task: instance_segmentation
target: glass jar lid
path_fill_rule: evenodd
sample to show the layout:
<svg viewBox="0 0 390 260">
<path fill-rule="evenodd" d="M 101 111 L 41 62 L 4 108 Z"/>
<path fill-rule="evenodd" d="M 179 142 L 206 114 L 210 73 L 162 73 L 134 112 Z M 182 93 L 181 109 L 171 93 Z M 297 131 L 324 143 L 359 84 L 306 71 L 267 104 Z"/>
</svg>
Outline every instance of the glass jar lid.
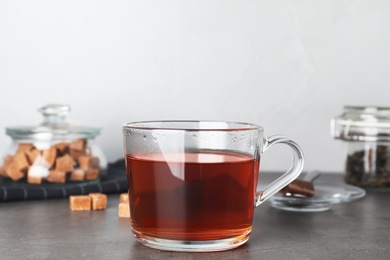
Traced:
<svg viewBox="0 0 390 260">
<path fill-rule="evenodd" d="M 336 117 L 331 120 L 331 136 L 337 139 L 352 141 L 362 141 L 385 142 L 390 142 L 390 107 L 362 106 L 345 106 L 341 115 Z"/>
<path fill-rule="evenodd" d="M 50 104 L 37 109 L 43 115 L 44 119 L 40 125 L 34 126 L 20 126 L 6 127 L 6 134 L 10 136 L 14 139 L 50 140 L 72 140 L 82 138 L 93 139 L 100 133 L 101 129 L 96 127 L 74 126 L 66 122 L 66 117 L 70 111 L 70 106 L 61 104 Z"/>
</svg>

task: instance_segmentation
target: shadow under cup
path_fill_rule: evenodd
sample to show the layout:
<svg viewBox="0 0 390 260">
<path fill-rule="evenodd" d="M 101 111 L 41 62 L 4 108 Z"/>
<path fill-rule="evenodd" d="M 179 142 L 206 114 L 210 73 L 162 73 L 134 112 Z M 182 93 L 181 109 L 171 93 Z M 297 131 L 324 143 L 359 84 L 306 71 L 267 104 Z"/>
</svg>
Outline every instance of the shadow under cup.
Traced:
<svg viewBox="0 0 390 260">
<path fill-rule="evenodd" d="M 260 156 L 267 144 L 267 139 L 263 139 L 263 129 L 255 125 L 243 123 L 188 121 L 164 121 L 160 122 L 136 122 L 123 125 L 124 146 L 126 157 L 126 166 L 130 201 L 131 223 L 134 236 L 144 245 L 154 248 L 175 251 L 218 251 L 230 249 L 240 246 L 248 240 L 251 232 L 254 208 L 261 203 L 261 194 L 256 193 Z"/>
</svg>

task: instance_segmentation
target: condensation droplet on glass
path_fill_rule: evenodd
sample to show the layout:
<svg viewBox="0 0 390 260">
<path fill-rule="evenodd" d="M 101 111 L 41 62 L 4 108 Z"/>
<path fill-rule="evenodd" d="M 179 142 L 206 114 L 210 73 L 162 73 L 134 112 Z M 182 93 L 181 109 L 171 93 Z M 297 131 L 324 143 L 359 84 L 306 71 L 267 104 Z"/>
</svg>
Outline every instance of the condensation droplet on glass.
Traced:
<svg viewBox="0 0 390 260">
<path fill-rule="evenodd" d="M 146 140 L 146 135 L 143 135 L 143 139 Z"/>
</svg>

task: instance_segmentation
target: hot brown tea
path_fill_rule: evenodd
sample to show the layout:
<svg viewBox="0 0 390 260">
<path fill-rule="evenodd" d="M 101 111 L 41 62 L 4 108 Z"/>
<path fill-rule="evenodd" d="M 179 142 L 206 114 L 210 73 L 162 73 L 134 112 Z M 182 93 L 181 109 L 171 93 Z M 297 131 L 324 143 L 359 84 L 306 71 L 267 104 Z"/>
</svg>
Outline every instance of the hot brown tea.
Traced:
<svg viewBox="0 0 390 260">
<path fill-rule="evenodd" d="M 201 152 L 197 153 L 173 154 L 149 154 L 133 156 L 127 156 L 127 172 L 130 201 L 130 207 L 133 229 L 138 233 L 148 236 L 167 239 L 194 241 L 224 239 L 241 235 L 251 231 L 259 165 L 259 161 L 247 155 L 231 153 Z"/>
</svg>

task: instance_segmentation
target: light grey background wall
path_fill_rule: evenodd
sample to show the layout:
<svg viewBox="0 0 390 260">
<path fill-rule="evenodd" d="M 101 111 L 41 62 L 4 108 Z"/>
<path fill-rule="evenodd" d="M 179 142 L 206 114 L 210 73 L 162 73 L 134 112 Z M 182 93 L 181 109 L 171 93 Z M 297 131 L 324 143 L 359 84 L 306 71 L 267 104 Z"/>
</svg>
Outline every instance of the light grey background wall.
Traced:
<svg viewBox="0 0 390 260">
<path fill-rule="evenodd" d="M 96 140 L 111 161 L 123 156 L 121 130 L 122 123 L 137 120 L 166 119 L 196 119 L 245 121 L 264 125 L 266 135 L 278 133 L 288 135 L 301 145 L 306 155 L 305 170 L 340 171 L 342 167 L 342 144 L 329 136 L 329 119 L 341 113 L 343 105 L 369 105 L 390 106 L 390 0 L 271 1 L 249 0 L 149 0 L 143 1 L 123 0 L 113 1 L 103 0 L 39 1 L 0 0 L 0 130 L 6 126 L 22 124 L 37 124 L 42 120 L 36 108 L 48 103 L 57 102 L 70 104 L 73 110 L 69 118 L 71 122 L 103 126 L 103 132 Z M 287 148 L 277 147 L 265 154 L 262 163 L 263 170 L 283 170 L 290 164 Z M 11 140 L 3 132 L 0 136 L 0 153 L 4 154 Z"/>
</svg>

